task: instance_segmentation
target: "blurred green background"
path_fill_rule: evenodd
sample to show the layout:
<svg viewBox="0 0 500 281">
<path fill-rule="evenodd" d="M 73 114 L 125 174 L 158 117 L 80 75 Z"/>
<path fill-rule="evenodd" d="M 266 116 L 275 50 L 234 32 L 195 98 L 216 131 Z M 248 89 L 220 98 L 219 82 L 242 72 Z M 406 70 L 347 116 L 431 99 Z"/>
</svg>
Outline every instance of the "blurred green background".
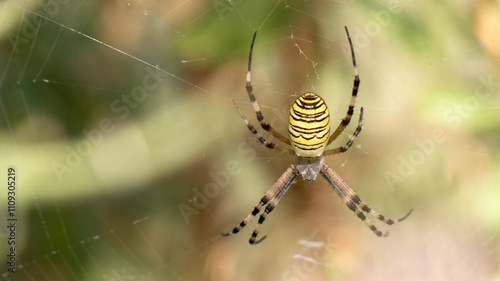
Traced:
<svg viewBox="0 0 500 281">
<path fill-rule="evenodd" d="M 0 280 L 461 280 L 500 280 L 500 136 L 500 5 L 498 1 L 382 1 L 365 3 L 348 1 L 79 1 L 75 0 L 27 1 L 0 2 L 0 179 L 4 186 L 0 190 Z M 322 178 L 311 184 L 298 179 L 263 225 L 262 234 L 269 237 L 258 246 L 247 243 L 257 218 L 239 234 L 229 238 L 219 236 L 239 223 L 292 162 L 294 158 L 264 149 L 247 130 L 230 99 L 236 100 L 252 124 L 258 125 L 244 89 L 248 51 L 253 31 L 258 30 L 252 69 L 252 84 L 265 116 L 279 132 L 286 132 L 288 109 L 298 95 L 311 90 L 325 98 L 332 115 L 332 128 L 343 118 L 350 98 L 353 72 L 344 26 L 349 28 L 355 48 L 361 82 L 354 118 L 358 118 L 360 105 L 365 110 L 363 131 L 349 152 L 326 159 L 371 208 L 396 219 L 413 207 L 414 213 L 399 225 L 389 226 L 374 222 L 390 236 L 379 239 L 350 212 Z M 16 168 L 17 273 L 7 275 L 7 167 Z M 343 145 L 356 127 L 351 124 L 331 147 Z"/>
</svg>

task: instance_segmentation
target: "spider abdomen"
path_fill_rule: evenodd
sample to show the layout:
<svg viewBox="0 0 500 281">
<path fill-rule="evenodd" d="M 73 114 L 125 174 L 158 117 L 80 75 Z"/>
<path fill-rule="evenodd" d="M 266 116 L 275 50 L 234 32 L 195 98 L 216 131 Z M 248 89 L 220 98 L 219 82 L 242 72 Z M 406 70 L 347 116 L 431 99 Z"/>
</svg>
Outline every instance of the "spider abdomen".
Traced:
<svg viewBox="0 0 500 281">
<path fill-rule="evenodd" d="M 329 112 L 325 102 L 321 97 L 311 92 L 303 94 L 296 99 L 290 110 L 289 125 L 289 137 L 293 148 L 297 156 L 302 157 L 318 157 L 322 155 L 326 147 L 330 132 L 329 125 Z"/>
</svg>

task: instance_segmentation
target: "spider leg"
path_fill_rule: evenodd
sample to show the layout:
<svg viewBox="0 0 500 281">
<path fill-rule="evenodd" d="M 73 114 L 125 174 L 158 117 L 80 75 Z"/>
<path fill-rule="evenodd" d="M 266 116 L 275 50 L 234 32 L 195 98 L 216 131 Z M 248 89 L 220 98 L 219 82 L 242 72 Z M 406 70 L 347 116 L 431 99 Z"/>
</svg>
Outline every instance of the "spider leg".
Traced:
<svg viewBox="0 0 500 281">
<path fill-rule="evenodd" d="M 358 136 L 362 129 L 363 108 L 364 107 L 361 107 L 360 111 L 360 115 L 358 125 L 352 136 L 350 138 L 348 142 L 344 146 L 333 149 L 326 150 L 323 154 L 324 155 L 332 155 L 342 153 L 347 151 L 352 145 L 356 137 Z"/>
<path fill-rule="evenodd" d="M 379 220 L 389 225 L 393 225 L 398 223 L 404 220 L 405 219 L 412 213 L 413 209 L 410 209 L 408 213 L 402 217 L 396 220 L 395 220 L 388 218 L 367 206 L 367 204 L 363 202 L 360 198 L 334 171 L 333 173 L 337 176 L 339 180 L 343 182 L 343 185 L 340 185 L 340 186 L 346 194 L 350 197 L 352 201 L 360 207 L 364 212 L 368 213 Z"/>
<path fill-rule="evenodd" d="M 233 99 L 233 103 L 234 103 L 242 118 L 247 126 L 247 127 L 257 138 L 261 144 L 270 149 L 272 149 L 280 152 L 287 153 L 293 155 L 295 154 L 293 150 L 281 147 L 271 142 L 267 142 L 259 133 L 250 123 L 246 117 L 245 117 L 240 108 L 234 100 Z"/>
<path fill-rule="evenodd" d="M 265 220 L 267 216 L 275 207 L 291 185 L 299 173 L 297 169 L 292 164 L 287 170 L 280 178 L 277 183 L 280 183 L 280 187 L 274 198 L 273 197 L 266 207 L 264 211 L 259 218 L 258 223 L 251 236 L 249 240 L 249 244 L 257 244 L 263 241 L 267 236 L 264 236 L 258 240 L 256 240 L 258 235 L 260 231 L 261 226 Z"/>
<path fill-rule="evenodd" d="M 389 225 L 396 224 L 405 219 L 413 212 L 412 208 L 406 215 L 399 219 L 395 220 L 386 217 L 382 215 L 376 211 L 367 206 L 367 204 L 363 202 L 360 198 L 347 184 L 332 168 L 325 164 L 326 167 L 324 168 L 328 175 L 334 182 L 335 186 L 339 187 L 342 191 L 350 200 L 361 208 L 361 210 L 371 215 L 377 219 Z"/>
<path fill-rule="evenodd" d="M 356 214 L 358 218 L 364 222 L 369 228 L 373 232 L 378 236 L 386 236 L 388 235 L 387 231 L 385 234 L 376 227 L 365 215 L 356 205 L 352 198 L 351 194 L 345 192 L 345 187 L 347 184 L 335 173 L 331 167 L 326 164 L 325 163 L 320 173 L 330 185 L 343 201 L 350 210 Z"/>
<path fill-rule="evenodd" d="M 289 145 L 291 144 L 289 139 L 273 129 L 271 125 L 265 121 L 259 105 L 253 92 L 253 88 L 251 84 L 251 62 L 253 49 L 255 40 L 257 33 L 255 30 L 249 52 L 248 66 L 246 80 L 246 87 L 245 87 L 258 120 L 262 128 L 280 141 L 284 143 Z"/>
<path fill-rule="evenodd" d="M 280 186 L 277 181 L 272 187 L 271 187 L 261 199 L 259 203 L 255 206 L 253 210 L 238 226 L 234 227 L 232 231 L 226 233 L 222 233 L 223 236 L 229 236 L 229 235 L 238 233 L 241 229 L 247 225 L 249 221 L 253 219 L 261 210 L 264 205 L 265 205 L 273 198 L 280 187 Z"/>
<path fill-rule="evenodd" d="M 354 112 L 354 106 L 360 82 L 354 52 L 352 42 L 347 27 L 345 29 L 349 43 L 350 47 L 353 64 L 354 73 L 355 75 L 350 103 L 348 108 L 347 115 L 343 119 L 337 128 L 334 132 L 329 138 L 328 143 L 329 144 L 335 140 L 344 130 L 349 124 L 351 119 Z"/>
<path fill-rule="evenodd" d="M 237 226 L 229 233 L 222 233 L 223 236 L 227 236 L 238 233 L 242 228 L 246 226 L 249 221 L 259 213 L 266 204 L 268 204 L 265 209 L 264 213 L 260 217 L 258 224 L 252 235 L 250 239 L 250 244 L 256 244 L 261 242 L 267 236 L 265 236 L 257 241 L 255 241 L 260 229 L 261 225 L 267 216 L 273 209 L 280 199 L 290 186 L 296 177 L 297 177 L 298 173 L 294 165 L 291 165 L 276 182 L 266 193 L 262 198 L 259 203 L 247 217 Z"/>
</svg>

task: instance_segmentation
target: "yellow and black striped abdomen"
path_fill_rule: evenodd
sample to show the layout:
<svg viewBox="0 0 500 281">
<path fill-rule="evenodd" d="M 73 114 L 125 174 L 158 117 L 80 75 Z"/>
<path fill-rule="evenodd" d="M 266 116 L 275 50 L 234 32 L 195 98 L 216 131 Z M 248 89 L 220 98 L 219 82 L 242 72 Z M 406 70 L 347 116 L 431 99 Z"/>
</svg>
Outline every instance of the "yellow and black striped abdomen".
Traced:
<svg viewBox="0 0 500 281">
<path fill-rule="evenodd" d="M 302 157 L 318 157 L 322 155 L 326 147 L 330 132 L 329 125 L 329 111 L 323 99 L 314 93 L 310 92 L 309 93 L 305 93 L 298 97 L 290 109 L 289 128 L 289 135 L 292 146 L 297 156 Z"/>
</svg>

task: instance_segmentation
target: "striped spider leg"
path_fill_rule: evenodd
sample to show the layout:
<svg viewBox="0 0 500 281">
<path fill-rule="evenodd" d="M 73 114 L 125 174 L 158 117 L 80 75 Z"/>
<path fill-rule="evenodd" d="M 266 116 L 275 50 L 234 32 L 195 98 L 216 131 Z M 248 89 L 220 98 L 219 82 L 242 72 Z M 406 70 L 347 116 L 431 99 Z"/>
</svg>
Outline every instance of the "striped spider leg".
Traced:
<svg viewBox="0 0 500 281">
<path fill-rule="evenodd" d="M 350 210 L 354 212 L 357 216 L 360 219 L 378 236 L 387 236 L 388 232 L 384 233 L 376 228 L 376 227 L 366 216 L 363 212 L 365 212 L 388 225 L 396 224 L 405 219 L 412 213 L 412 209 L 404 216 L 398 220 L 394 220 L 387 218 L 374 210 L 368 207 L 352 189 L 347 184 L 328 164 L 324 163 L 323 168 L 320 173 L 339 196 Z"/>
<path fill-rule="evenodd" d="M 249 55 L 247 72 L 246 79 L 246 87 L 245 87 L 253 108 L 256 114 L 257 119 L 259 122 L 262 128 L 280 141 L 290 146 L 290 140 L 286 137 L 280 134 L 279 132 L 275 131 L 271 125 L 265 121 L 259 105 L 253 92 L 253 88 L 251 84 L 251 64 L 253 49 L 257 33 L 255 30 L 253 37 L 250 48 Z"/>
<path fill-rule="evenodd" d="M 349 44 L 350 48 L 353 65 L 354 72 L 355 76 L 354 80 L 353 85 L 350 103 L 348 108 L 347 115 L 343 119 L 334 132 L 330 137 L 328 141 L 328 145 L 334 141 L 344 130 L 349 124 L 351 119 L 354 112 L 354 106 L 356 99 L 360 82 L 359 75 L 357 67 L 356 62 L 353 45 L 347 28 L 345 25 L 345 29 Z"/>
<path fill-rule="evenodd" d="M 261 239 L 257 240 L 256 239 L 260 231 L 260 227 L 265 220 L 267 216 L 275 207 L 279 201 L 286 192 L 293 182 L 298 175 L 298 170 L 294 167 L 293 163 L 282 175 L 272 187 L 266 193 L 262 198 L 259 203 L 247 217 L 237 226 L 231 232 L 227 233 L 222 233 L 223 236 L 227 236 L 238 233 L 247 223 L 261 211 L 264 206 L 266 206 L 264 211 L 259 218 L 258 223 L 250 238 L 249 243 L 252 244 L 257 244 L 264 240 L 267 236 L 262 237 Z"/>
</svg>

